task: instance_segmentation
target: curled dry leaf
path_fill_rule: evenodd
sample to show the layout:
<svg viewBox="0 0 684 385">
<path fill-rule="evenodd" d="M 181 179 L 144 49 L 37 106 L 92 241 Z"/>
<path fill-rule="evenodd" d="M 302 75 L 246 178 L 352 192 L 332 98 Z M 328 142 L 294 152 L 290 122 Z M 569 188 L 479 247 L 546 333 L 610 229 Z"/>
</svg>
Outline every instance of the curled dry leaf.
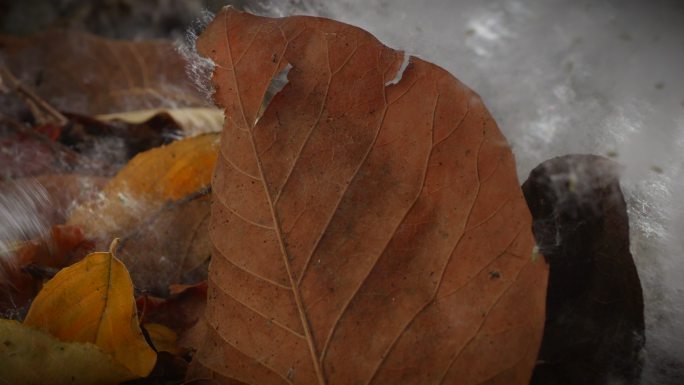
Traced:
<svg viewBox="0 0 684 385">
<path fill-rule="evenodd" d="M 195 324 L 200 318 L 203 313 L 206 304 L 207 288 L 206 282 L 202 282 L 195 285 L 172 285 L 170 288 L 171 295 L 167 298 L 162 298 L 147 296 L 147 295 L 137 298 L 136 303 L 144 323 L 156 323 L 164 325 L 179 333 L 183 333 Z"/>
<path fill-rule="evenodd" d="M 63 341 L 92 343 L 113 357 L 115 361 L 127 368 L 130 372 L 140 377 L 146 376 L 153 369 L 157 355 L 147 343 L 138 324 L 132 282 L 126 268 L 114 255 L 115 241 L 109 252 L 101 252 L 90 254 L 80 262 L 61 270 L 52 280 L 48 281 L 33 302 L 26 318 L 23 324 L 45 331 Z"/>
<path fill-rule="evenodd" d="M 20 324 L 15 321 L 0 319 L 0 383 L 17 385 L 59 384 L 82 385 L 114 385 L 137 377 L 99 348 L 91 343 L 65 342 L 59 340 L 43 331 Z"/>
<path fill-rule="evenodd" d="M 101 240 L 113 237 L 123 237 L 161 209 L 167 202 L 176 201 L 209 186 L 214 165 L 216 161 L 218 148 L 218 134 L 207 134 L 182 140 L 138 154 L 105 186 L 100 197 L 74 209 L 67 223 L 85 229 L 87 237 Z"/>
<path fill-rule="evenodd" d="M 130 272 L 136 288 L 156 295 L 167 296 L 169 284 L 193 284 L 206 280 L 207 262 L 211 254 L 208 230 L 210 209 L 210 195 L 201 195 L 192 199 L 185 199 L 168 205 L 122 240 L 118 254 Z"/>
<path fill-rule="evenodd" d="M 147 323 L 143 325 L 156 351 L 159 352 L 165 351 L 174 355 L 178 355 L 182 352 L 178 346 L 178 336 L 175 331 L 164 325 L 155 323 Z"/>
<path fill-rule="evenodd" d="M 177 123 L 182 130 L 181 133 L 185 136 L 193 136 L 205 133 L 220 132 L 223 125 L 223 112 L 215 108 L 178 108 L 174 109 L 158 109 L 131 111 L 127 112 L 98 115 L 97 119 L 110 122 L 121 121 L 132 124 L 141 124 L 160 115 L 167 115 Z"/>
<path fill-rule="evenodd" d="M 77 168 L 78 172 L 83 173 L 112 176 L 117 172 L 132 158 L 139 153 L 170 143 L 180 137 L 181 128 L 174 120 L 166 115 L 158 115 L 147 121 L 137 124 L 131 124 L 117 121 L 107 122 L 99 120 L 89 116 L 67 113 L 68 123 L 61 128 L 55 139 L 77 153 L 81 158 Z"/>
<path fill-rule="evenodd" d="M 31 88 L 40 96 L 60 110 L 90 115 L 145 109 L 202 106 L 207 104 L 188 79 L 185 70 L 185 61 L 169 41 L 127 41 L 111 40 L 80 32 L 53 30 L 35 36 L 22 38 L 10 37 L 0 37 L 0 55 L 6 64 L 22 83 Z"/>
<path fill-rule="evenodd" d="M 213 78 L 216 102 L 225 109 L 226 121 L 213 183 L 213 204 L 210 234 L 214 249 L 210 268 L 204 344 L 199 348 L 190 377 L 208 373 L 219 383 L 276 384 L 528 384 L 537 353 L 543 329 L 547 268 L 543 260 L 532 258 L 531 218 L 518 184 L 511 150 L 478 96 L 442 68 L 385 47 L 367 32 L 338 22 L 312 17 L 262 18 L 225 8 L 206 29 L 198 43 L 199 52 L 217 63 Z M 259 112 L 271 80 L 289 68 L 288 84 L 270 100 L 261 117 Z"/>
</svg>

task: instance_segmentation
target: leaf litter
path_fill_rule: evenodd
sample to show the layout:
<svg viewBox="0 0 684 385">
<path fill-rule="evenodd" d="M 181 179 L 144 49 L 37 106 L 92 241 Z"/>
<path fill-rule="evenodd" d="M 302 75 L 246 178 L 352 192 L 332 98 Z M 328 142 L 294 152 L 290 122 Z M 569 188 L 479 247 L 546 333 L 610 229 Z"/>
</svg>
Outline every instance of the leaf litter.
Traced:
<svg viewBox="0 0 684 385">
<path fill-rule="evenodd" d="M 51 56 L 54 48 L 36 44 L 47 36 L 0 39 L 0 53 L 18 82 L 2 78 L 1 104 L 15 106 L 3 120 L 6 154 L 23 147 L 27 137 L 35 151 L 20 151 L 25 160 L 12 163 L 5 178 L 54 181 L 53 192 L 43 186 L 39 202 L 52 204 L 28 232 L 6 237 L 2 263 L 10 265 L 14 279 L 27 285 L 23 308 L 8 308 L 14 319 L 21 320 L 33 299 L 27 320 L 62 336 L 65 326 L 44 315 L 60 313 L 59 301 L 76 301 L 75 295 L 62 295 L 52 286 L 70 272 L 83 270 L 85 250 L 100 249 L 114 237 L 123 237 L 119 260 L 109 253 L 109 265 L 129 279 L 117 279 L 125 320 L 117 323 L 116 343 L 99 348 L 76 342 L 61 342 L 40 331 L 2 319 L 0 336 L 16 333 L 18 345 L 84 354 L 103 367 L 99 384 L 148 375 L 134 383 L 180 382 L 190 361 L 189 379 L 210 377 L 220 383 L 334 383 L 342 381 L 421 383 L 527 383 L 542 334 L 547 269 L 529 231 L 531 220 L 520 191 L 510 150 L 478 96 L 437 66 L 386 47 L 360 29 L 327 20 L 302 17 L 266 19 L 224 10 L 199 41 L 201 57 L 195 51 L 195 31 L 179 54 L 161 42 L 117 42 L 78 33 L 58 32 L 53 37 L 70 59 L 43 69 L 30 58 Z M 36 366 L 35 379 L 60 378 L 74 366 L 53 370 L 63 355 L 33 356 L 0 349 L 20 361 L 14 372 Z M 114 176 L 78 200 L 60 199 L 58 186 L 80 186 L 82 177 Z M 145 356 L 132 371 L 115 362 L 117 342 Z M 91 52 L 101 52 L 98 64 L 84 70 L 81 79 L 63 72 Z M 216 133 L 223 122 L 223 112 L 207 106 L 206 96 L 215 91 L 215 99 L 227 112 L 220 145 Z M 98 281 L 97 274 L 76 273 L 72 280 Z M 112 62 L 124 70 L 110 77 Z M 49 227 L 65 219 L 73 226 Z M 26 159 L 48 160 L 33 167 Z M 212 252 L 209 280 L 204 281 Z M 196 27 L 210 23 L 208 14 Z M 26 346 L 26 335 L 37 343 Z M 214 71 L 213 85 L 206 81 Z"/>
</svg>

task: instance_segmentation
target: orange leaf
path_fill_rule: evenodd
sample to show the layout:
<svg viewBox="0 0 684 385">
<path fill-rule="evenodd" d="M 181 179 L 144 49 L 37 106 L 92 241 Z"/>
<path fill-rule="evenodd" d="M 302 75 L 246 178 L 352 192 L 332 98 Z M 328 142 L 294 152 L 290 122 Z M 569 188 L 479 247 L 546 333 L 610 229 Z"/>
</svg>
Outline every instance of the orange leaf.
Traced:
<svg viewBox="0 0 684 385">
<path fill-rule="evenodd" d="M 109 252 L 92 253 L 81 261 L 60 271 L 52 280 L 48 281 L 35 299 L 24 322 L 28 326 L 32 326 L 45 331 L 63 341 L 93 343 L 133 373 L 141 377 L 146 376 L 152 369 L 156 360 L 156 354 L 147 343 L 138 324 L 131 279 L 125 267 L 114 255 L 115 241 Z"/>
<path fill-rule="evenodd" d="M 276 384 L 528 384 L 543 330 L 547 265 L 532 260 L 531 218 L 520 189 L 510 148 L 478 96 L 438 66 L 385 47 L 366 31 L 334 21 L 311 17 L 263 18 L 223 8 L 198 41 L 199 50 L 217 65 L 214 73 L 215 101 L 225 109 L 226 120 L 213 183 L 213 202 L 210 235 L 214 248 L 210 269 L 204 345 L 197 352 L 193 373 L 210 373 L 219 383 Z M 289 68 L 288 84 L 267 103 L 263 103 L 272 81 Z"/>
<path fill-rule="evenodd" d="M 124 236 L 148 217 L 161 209 L 166 202 L 178 200 L 209 186 L 214 165 L 216 161 L 218 148 L 218 134 L 207 134 L 175 142 L 138 154 L 106 185 L 100 198 L 75 208 L 67 223 L 83 228 L 88 238 L 107 239 Z"/>
<path fill-rule="evenodd" d="M 164 351 L 174 355 L 178 355 L 182 352 L 178 346 L 178 335 L 171 329 L 165 325 L 154 323 L 145 323 L 144 327 L 155 348 L 159 352 Z"/>
</svg>

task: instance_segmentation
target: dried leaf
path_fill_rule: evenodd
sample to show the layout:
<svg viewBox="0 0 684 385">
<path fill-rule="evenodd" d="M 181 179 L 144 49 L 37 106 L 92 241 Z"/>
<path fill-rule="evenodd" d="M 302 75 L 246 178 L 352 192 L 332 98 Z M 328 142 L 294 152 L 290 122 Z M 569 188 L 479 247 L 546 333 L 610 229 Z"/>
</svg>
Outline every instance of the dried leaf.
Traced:
<svg viewBox="0 0 684 385">
<path fill-rule="evenodd" d="M 142 109 L 202 106 L 206 104 L 203 98 L 187 78 L 184 60 L 171 43 L 162 41 L 127 41 L 111 40 L 80 32 L 52 30 L 35 36 L 26 38 L 0 37 L 0 55 L 19 80 L 60 110 L 88 115 L 112 113 Z"/>
<path fill-rule="evenodd" d="M 181 351 L 177 344 L 178 338 L 177 334 L 171 329 L 165 325 L 154 323 L 144 323 L 144 328 L 147 332 L 150 339 L 154 347 L 157 352 L 165 351 L 174 355 L 179 355 Z"/>
<path fill-rule="evenodd" d="M 100 175 L 113 176 L 132 158 L 137 154 L 172 142 L 180 137 L 181 129 L 175 121 L 166 115 L 159 115 L 139 124 L 131 124 L 117 121 L 106 122 L 87 116 L 69 113 L 65 115 L 69 118 L 68 124 L 63 127 L 56 140 L 79 154 L 83 160 L 78 164 L 80 173 L 86 172 Z"/>
<path fill-rule="evenodd" d="M 143 296 L 137 299 L 136 303 L 143 321 L 145 322 L 162 324 L 180 333 L 184 332 L 195 324 L 203 313 L 206 304 L 207 288 L 206 281 L 195 285 L 172 285 L 170 289 L 171 295 L 167 298 L 162 298 L 147 296 Z"/>
<path fill-rule="evenodd" d="M 202 195 L 193 199 L 185 199 L 168 205 L 122 240 L 118 253 L 119 257 L 129 270 L 136 288 L 156 295 L 167 296 L 169 284 L 194 284 L 206 280 L 207 261 L 211 255 L 211 248 L 208 231 L 210 208 L 210 195 Z"/>
<path fill-rule="evenodd" d="M 32 304 L 24 324 L 43 330 L 63 341 L 84 342 L 93 343 L 137 376 L 144 377 L 153 369 L 157 355 L 147 343 L 139 327 L 134 300 L 132 282 L 126 268 L 114 255 L 115 242 L 109 252 L 92 253 L 80 262 L 62 270 L 51 280 L 47 282 Z"/>
<path fill-rule="evenodd" d="M 531 217 L 519 188 L 511 150 L 478 96 L 443 69 L 412 56 L 402 65 L 404 54 L 387 48 L 361 29 L 329 20 L 308 17 L 262 18 L 224 8 L 201 36 L 198 49 L 217 64 L 213 79 L 216 102 L 225 109 L 226 121 L 213 183 L 213 204 L 210 234 L 214 249 L 210 268 L 205 341 L 198 351 L 190 378 L 210 373 L 218 383 L 275 384 L 527 384 L 535 362 L 543 328 L 547 267 L 543 261 L 532 262 Z M 289 68 L 288 84 L 267 103 L 263 99 L 273 79 Z"/>
<path fill-rule="evenodd" d="M 63 342 L 44 332 L 13 321 L 0 319 L 0 383 L 18 385 L 63 384 L 78 385 L 109 384 L 114 385 L 137 377 L 96 346 L 89 343 Z"/>
<path fill-rule="evenodd" d="M 167 202 L 176 201 L 209 186 L 213 167 L 216 161 L 218 148 L 218 136 L 214 134 L 208 134 L 182 140 L 138 154 L 105 186 L 100 197 L 74 209 L 67 223 L 85 229 L 87 237 L 101 240 L 113 237 L 123 237 L 152 215 L 158 212 Z"/>
<path fill-rule="evenodd" d="M 215 108 L 179 108 L 175 109 L 157 109 L 133 111 L 101 115 L 96 118 L 105 121 L 121 121 L 133 124 L 140 124 L 150 120 L 159 115 L 167 115 L 176 122 L 182 129 L 182 133 L 186 136 L 192 136 L 205 133 L 220 132 L 223 125 L 223 112 Z"/>
</svg>

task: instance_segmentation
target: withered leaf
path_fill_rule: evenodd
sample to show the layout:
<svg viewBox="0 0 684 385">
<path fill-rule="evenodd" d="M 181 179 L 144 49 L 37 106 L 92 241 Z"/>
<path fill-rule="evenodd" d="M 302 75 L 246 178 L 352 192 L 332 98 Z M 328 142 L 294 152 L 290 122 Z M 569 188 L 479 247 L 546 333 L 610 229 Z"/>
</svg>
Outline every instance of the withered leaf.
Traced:
<svg viewBox="0 0 684 385">
<path fill-rule="evenodd" d="M 162 324 L 171 328 L 180 333 L 184 332 L 195 324 L 203 313 L 206 304 L 207 288 L 206 282 L 202 282 L 194 285 L 172 285 L 170 288 L 170 296 L 166 298 L 153 297 L 145 295 L 137 299 L 136 303 L 143 322 L 149 322 Z"/>
<path fill-rule="evenodd" d="M 113 176 L 119 170 L 133 157 L 139 153 L 170 143 L 174 140 L 182 137 L 180 126 L 171 118 L 164 115 L 155 116 L 151 119 L 137 124 L 131 124 L 119 121 L 111 122 L 102 121 L 92 117 L 67 112 L 68 123 L 61 128 L 56 140 L 63 144 L 80 155 L 82 159 L 77 170 L 82 173 L 93 173 L 99 175 Z"/>
<path fill-rule="evenodd" d="M 216 161 L 218 149 L 218 134 L 206 134 L 195 137 L 177 141 L 165 146 L 153 149 L 139 154 L 130 161 L 103 189 L 101 196 L 74 209 L 67 223 L 83 228 L 89 238 L 100 240 L 115 237 L 123 237 L 161 209 L 169 202 L 180 200 L 209 186 L 213 167 Z"/>
<path fill-rule="evenodd" d="M 99 348 L 91 343 L 63 342 L 44 332 L 13 321 L 0 319 L 0 380 L 5 384 L 22 385 L 53 384 L 88 385 L 114 385 L 137 377 Z"/>
<path fill-rule="evenodd" d="M 203 133 L 220 132 L 223 125 L 223 114 L 221 110 L 214 108 L 178 108 L 174 109 L 157 109 L 98 115 L 97 118 L 104 121 L 122 121 L 131 124 L 140 124 L 160 116 L 167 116 L 178 124 L 181 129 L 184 136 L 192 136 Z"/>
<path fill-rule="evenodd" d="M 138 324 L 132 282 L 126 268 L 114 255 L 116 240 L 109 251 L 92 253 L 81 261 L 60 271 L 55 277 L 46 283 L 32 304 L 23 324 L 45 331 L 63 341 L 89 343 L 96 345 L 136 376 L 144 377 L 153 369 L 157 355 L 147 343 Z"/>
<path fill-rule="evenodd" d="M 165 351 L 174 355 L 179 355 L 181 351 L 177 344 L 178 336 L 175 332 L 165 325 L 154 323 L 148 323 L 143 325 L 144 328 L 156 351 L 159 352 Z"/>
<path fill-rule="evenodd" d="M 78 153 L 83 158 L 78 167 L 80 172 L 95 173 L 99 175 L 112 175 L 118 171 L 134 156 L 141 152 L 167 144 L 184 137 L 190 137 L 213 132 L 220 132 L 223 124 L 223 115 L 220 110 L 213 108 L 182 108 L 169 110 L 158 109 L 118 113 L 91 117 L 65 112 L 68 122 L 61 130 L 55 139 Z"/>
<path fill-rule="evenodd" d="M 203 98 L 187 78 L 184 60 L 171 43 L 162 41 L 144 41 L 132 42 L 111 40 L 80 32 L 57 30 L 52 30 L 30 37 L 23 38 L 9 37 L 0 37 L 0 56 L 17 78 L 54 106 L 63 111 L 92 115 L 144 109 L 201 106 L 205 104 Z"/>
<path fill-rule="evenodd" d="M 422 60 L 385 47 L 367 32 L 338 22 L 312 17 L 262 18 L 225 8 L 206 29 L 198 44 L 200 53 L 214 60 L 215 101 L 225 109 L 226 121 L 212 186 L 214 199 L 210 232 L 214 248 L 210 270 L 204 346 L 200 346 L 190 378 L 209 373 L 218 382 L 256 384 L 528 384 L 543 329 L 547 266 L 542 259 L 532 259 L 531 217 L 519 188 L 511 150 L 478 96 L 443 69 Z M 289 67 L 288 83 L 258 116 L 271 81 Z"/>
</svg>

